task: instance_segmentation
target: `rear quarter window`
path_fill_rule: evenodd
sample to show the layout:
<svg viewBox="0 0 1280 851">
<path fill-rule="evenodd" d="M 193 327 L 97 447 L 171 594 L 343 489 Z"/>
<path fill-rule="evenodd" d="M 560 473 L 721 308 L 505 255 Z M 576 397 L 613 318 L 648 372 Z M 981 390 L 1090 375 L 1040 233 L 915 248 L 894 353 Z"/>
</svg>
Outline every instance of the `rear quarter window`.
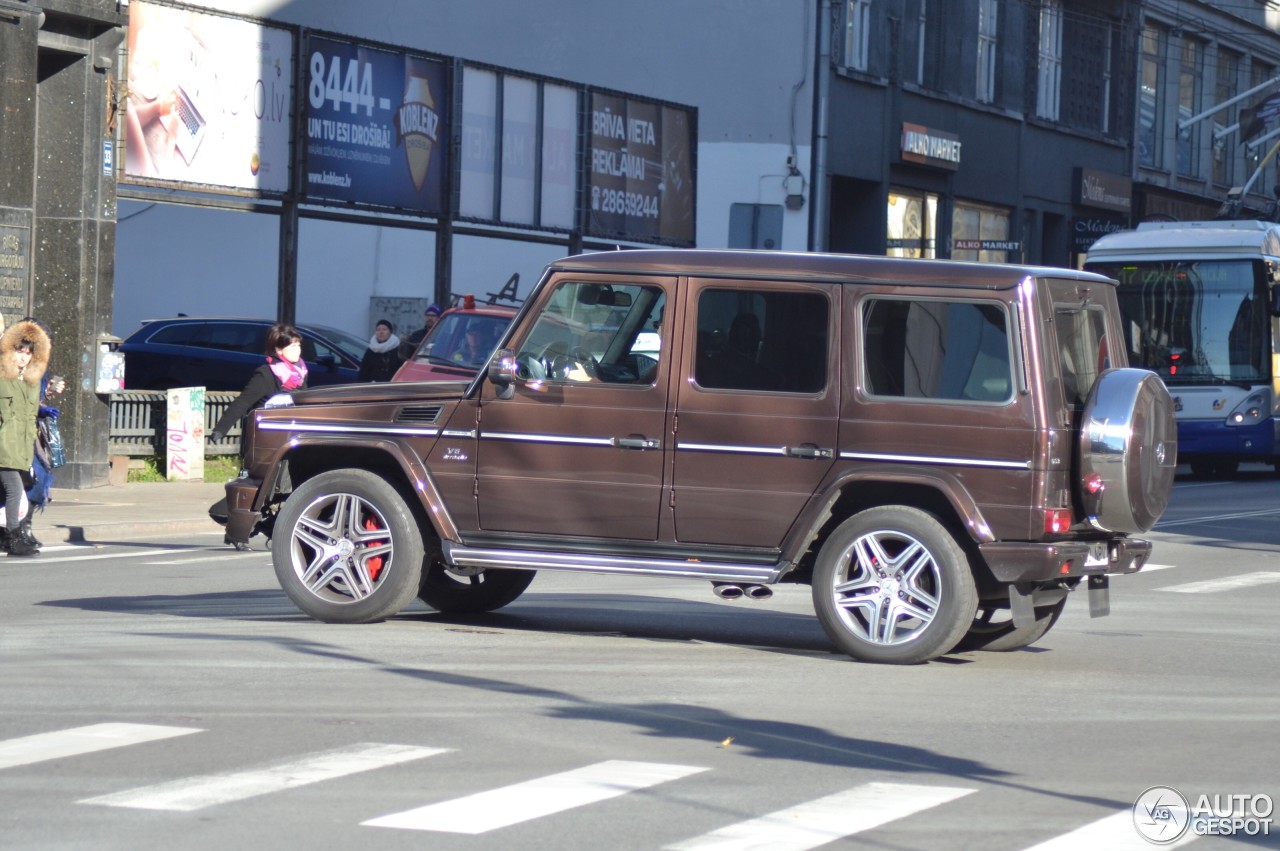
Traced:
<svg viewBox="0 0 1280 851">
<path fill-rule="evenodd" d="M 880 298 L 867 300 L 863 307 L 863 371 L 867 393 L 873 396 L 940 401 L 1002 404 L 1011 399 L 1014 387 L 1008 315 L 1003 303 L 991 302 Z"/>
</svg>

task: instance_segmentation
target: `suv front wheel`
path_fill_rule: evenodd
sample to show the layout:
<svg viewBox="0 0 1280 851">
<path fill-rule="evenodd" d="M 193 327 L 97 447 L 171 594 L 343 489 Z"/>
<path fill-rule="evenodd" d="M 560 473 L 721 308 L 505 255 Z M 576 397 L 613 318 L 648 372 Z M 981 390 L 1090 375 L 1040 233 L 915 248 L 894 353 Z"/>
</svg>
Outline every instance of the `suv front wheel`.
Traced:
<svg viewBox="0 0 1280 851">
<path fill-rule="evenodd" d="M 863 661 L 900 664 L 924 663 L 948 652 L 957 644 L 973 621 L 977 605 L 977 591 L 964 550 L 937 519 L 921 510 L 905 506 L 884 506 L 865 510 L 843 522 L 821 547 L 814 570 L 812 587 L 815 611 L 829 638 L 846 654 Z"/>
<path fill-rule="evenodd" d="M 403 609 L 418 592 L 424 557 L 423 537 L 411 510 L 395 487 L 366 470 L 351 469 L 326 472 L 307 481 L 293 492 L 280 511 L 274 527 L 272 553 L 276 576 L 288 596 L 303 612 L 319 620 L 334 623 L 367 623 L 391 617 Z"/>
</svg>

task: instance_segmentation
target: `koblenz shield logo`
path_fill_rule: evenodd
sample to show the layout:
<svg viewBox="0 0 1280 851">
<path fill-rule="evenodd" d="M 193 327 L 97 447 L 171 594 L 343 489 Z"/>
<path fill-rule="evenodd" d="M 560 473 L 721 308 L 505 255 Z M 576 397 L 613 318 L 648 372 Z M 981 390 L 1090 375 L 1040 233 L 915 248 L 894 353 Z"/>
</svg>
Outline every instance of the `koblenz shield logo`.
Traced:
<svg viewBox="0 0 1280 851">
<path fill-rule="evenodd" d="M 395 121 L 397 132 L 397 144 L 403 147 L 411 178 L 416 191 L 421 191 L 426 180 L 439 131 L 439 116 L 435 109 L 436 103 L 428 79 L 417 72 L 417 65 L 413 59 L 407 59 L 406 64 L 406 78 L 402 104 L 397 110 Z"/>
</svg>

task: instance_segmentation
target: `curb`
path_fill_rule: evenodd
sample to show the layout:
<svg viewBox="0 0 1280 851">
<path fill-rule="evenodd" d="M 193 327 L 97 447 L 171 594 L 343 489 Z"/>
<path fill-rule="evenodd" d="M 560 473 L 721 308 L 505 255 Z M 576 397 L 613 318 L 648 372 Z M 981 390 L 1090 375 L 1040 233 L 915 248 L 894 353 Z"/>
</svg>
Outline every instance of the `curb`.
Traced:
<svg viewBox="0 0 1280 851">
<path fill-rule="evenodd" d="M 40 536 L 52 541 L 68 543 L 105 543 L 147 540 L 158 537 L 220 533 L 223 528 L 207 518 L 158 521 L 146 521 L 115 523 L 104 523 L 85 525 L 55 524 L 49 528 L 38 530 Z"/>
</svg>

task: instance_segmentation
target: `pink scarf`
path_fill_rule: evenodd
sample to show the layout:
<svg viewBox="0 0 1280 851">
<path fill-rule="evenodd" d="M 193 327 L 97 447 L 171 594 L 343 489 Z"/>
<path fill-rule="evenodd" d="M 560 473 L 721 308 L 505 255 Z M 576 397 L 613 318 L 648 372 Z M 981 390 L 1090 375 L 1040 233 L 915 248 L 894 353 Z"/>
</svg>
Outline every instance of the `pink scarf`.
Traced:
<svg viewBox="0 0 1280 851">
<path fill-rule="evenodd" d="M 280 382 L 282 390 L 291 390 L 298 389 L 305 381 L 307 373 L 305 362 L 300 359 L 295 365 L 284 360 L 277 360 L 269 356 L 267 360 L 273 373 Z"/>
</svg>

